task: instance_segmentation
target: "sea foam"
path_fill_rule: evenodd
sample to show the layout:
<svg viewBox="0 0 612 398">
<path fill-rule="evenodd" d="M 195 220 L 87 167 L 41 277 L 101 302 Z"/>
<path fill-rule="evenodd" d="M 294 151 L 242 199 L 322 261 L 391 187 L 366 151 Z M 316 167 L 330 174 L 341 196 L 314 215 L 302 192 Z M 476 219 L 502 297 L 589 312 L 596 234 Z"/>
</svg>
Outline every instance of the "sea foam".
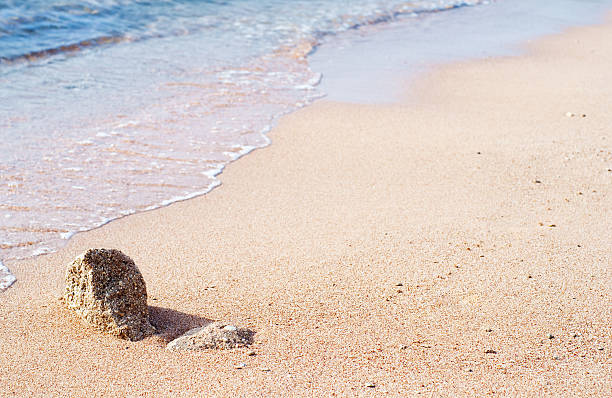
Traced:
<svg viewBox="0 0 612 398">
<path fill-rule="evenodd" d="M 1 292 L 9 288 L 16 280 L 16 278 L 4 264 L 0 260 L 0 292 Z"/>
</svg>

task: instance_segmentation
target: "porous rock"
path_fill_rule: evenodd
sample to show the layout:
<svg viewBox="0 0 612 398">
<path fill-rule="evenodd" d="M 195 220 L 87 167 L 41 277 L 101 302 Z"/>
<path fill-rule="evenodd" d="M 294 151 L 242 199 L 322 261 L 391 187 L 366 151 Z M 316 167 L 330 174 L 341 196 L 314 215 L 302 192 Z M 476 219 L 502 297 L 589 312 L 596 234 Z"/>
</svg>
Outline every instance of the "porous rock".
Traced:
<svg viewBox="0 0 612 398">
<path fill-rule="evenodd" d="M 215 349 L 229 349 L 251 345 L 253 341 L 254 332 L 247 328 L 241 328 L 225 323 L 215 322 L 206 326 L 192 329 L 176 339 L 167 344 L 167 350 L 192 350 Z"/>
<path fill-rule="evenodd" d="M 123 339 L 138 341 L 154 333 L 155 329 L 149 322 L 149 316 L 145 281 L 132 259 L 118 250 L 112 249 L 91 249 L 75 259 L 69 266 L 66 275 L 66 285 L 62 300 L 67 307 L 75 312 L 87 323 L 97 329 Z"/>
</svg>

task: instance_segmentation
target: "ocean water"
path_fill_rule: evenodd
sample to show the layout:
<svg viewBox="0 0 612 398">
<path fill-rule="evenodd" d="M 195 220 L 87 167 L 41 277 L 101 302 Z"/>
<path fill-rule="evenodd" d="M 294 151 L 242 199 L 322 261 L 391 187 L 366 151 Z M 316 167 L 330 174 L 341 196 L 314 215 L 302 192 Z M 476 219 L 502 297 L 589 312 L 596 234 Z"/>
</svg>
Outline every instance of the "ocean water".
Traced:
<svg viewBox="0 0 612 398">
<path fill-rule="evenodd" d="M 56 250 L 74 233 L 94 228 L 118 217 L 151 209 L 208 192 L 220 183 L 217 176 L 228 163 L 253 150 L 270 144 L 266 134 L 278 118 L 329 94 L 331 99 L 343 99 L 339 92 L 358 98 L 359 92 L 350 90 L 361 80 L 368 99 L 385 92 L 380 76 L 390 69 L 394 72 L 427 61 L 445 61 L 436 55 L 458 45 L 436 31 L 453 32 L 449 27 L 477 25 L 478 17 L 467 23 L 462 16 L 483 14 L 498 21 L 473 28 L 482 35 L 508 41 L 504 34 L 525 28 L 498 28 L 512 13 L 554 15 L 556 8 L 552 1 L 494 0 L 386 0 L 158 0 L 0 0 L 0 153 L 0 260 L 9 261 Z M 582 10 L 592 18 L 608 0 L 558 0 L 560 8 Z M 460 46 L 471 51 L 452 53 L 458 56 L 482 56 L 477 50 L 480 43 L 472 38 Z M 15 280 L 0 263 L 0 290 Z M 558 26 L 589 21 L 572 17 L 583 14 L 568 11 L 569 16 L 559 21 Z M 405 58 L 389 58 L 390 52 L 405 54 Z"/>
<path fill-rule="evenodd" d="M 147 210 L 204 193 L 219 184 L 215 176 L 232 160 L 269 143 L 266 133 L 279 116 L 303 106 L 324 95 L 316 87 L 322 76 L 309 67 L 306 57 L 323 38 L 350 29 L 481 3 L 476 1 L 295 0 L 291 1 L 203 0 L 7 0 L 0 2 L 0 140 L 0 259 L 9 260 L 53 251 L 75 232 L 91 229 L 119 216 Z"/>
</svg>

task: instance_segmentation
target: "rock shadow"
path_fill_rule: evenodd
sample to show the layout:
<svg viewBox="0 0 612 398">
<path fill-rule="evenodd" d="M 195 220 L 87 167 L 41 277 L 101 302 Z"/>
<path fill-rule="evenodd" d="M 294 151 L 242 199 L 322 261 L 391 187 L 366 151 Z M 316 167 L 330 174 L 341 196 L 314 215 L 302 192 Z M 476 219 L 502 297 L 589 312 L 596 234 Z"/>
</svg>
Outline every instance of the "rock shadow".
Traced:
<svg viewBox="0 0 612 398">
<path fill-rule="evenodd" d="M 182 335 L 189 330 L 195 328 L 209 325 L 213 320 L 202 317 L 181 312 L 172 309 L 153 306 L 149 306 L 149 312 L 150 322 L 156 329 L 155 336 L 163 341 L 167 343 Z"/>
</svg>

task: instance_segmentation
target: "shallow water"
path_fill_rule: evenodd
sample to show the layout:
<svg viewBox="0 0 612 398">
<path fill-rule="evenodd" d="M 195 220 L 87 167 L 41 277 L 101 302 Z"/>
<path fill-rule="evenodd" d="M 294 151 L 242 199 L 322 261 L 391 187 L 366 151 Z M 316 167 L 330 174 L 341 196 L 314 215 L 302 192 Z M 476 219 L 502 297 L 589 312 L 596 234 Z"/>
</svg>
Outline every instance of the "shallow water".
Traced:
<svg viewBox="0 0 612 398">
<path fill-rule="evenodd" d="M 215 177 L 228 162 L 269 143 L 265 134 L 276 118 L 303 106 L 324 95 L 316 88 L 321 76 L 310 68 L 305 57 L 323 38 L 363 26 L 382 23 L 479 3 L 475 0 L 405 1 L 360 0 L 226 1 L 169 0 L 154 2 L 138 0 L 13 0 L 0 3 L 0 138 L 5 143 L 0 148 L 0 258 L 13 259 L 53 251 L 75 232 L 90 229 L 122 215 L 150 209 L 207 192 L 220 183 Z"/>
</svg>

